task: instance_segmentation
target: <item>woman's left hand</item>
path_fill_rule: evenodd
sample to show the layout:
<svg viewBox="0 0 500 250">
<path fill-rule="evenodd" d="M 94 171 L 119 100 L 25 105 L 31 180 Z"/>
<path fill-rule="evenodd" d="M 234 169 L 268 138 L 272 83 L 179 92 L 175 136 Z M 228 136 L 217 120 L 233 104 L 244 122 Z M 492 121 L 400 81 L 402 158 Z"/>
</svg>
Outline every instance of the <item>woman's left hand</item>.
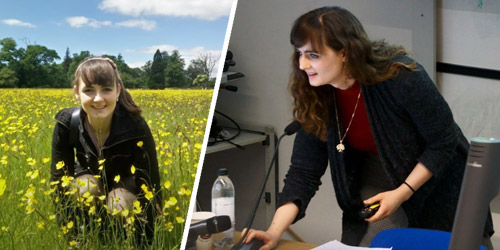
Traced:
<svg viewBox="0 0 500 250">
<path fill-rule="evenodd" d="M 365 220 L 368 222 L 375 222 L 387 217 L 394 213 L 401 205 L 405 201 L 409 199 L 414 192 L 403 186 L 401 186 L 393 190 L 380 193 L 364 201 L 364 205 L 370 205 L 379 202 L 380 206 L 377 212 L 371 217 Z"/>
</svg>

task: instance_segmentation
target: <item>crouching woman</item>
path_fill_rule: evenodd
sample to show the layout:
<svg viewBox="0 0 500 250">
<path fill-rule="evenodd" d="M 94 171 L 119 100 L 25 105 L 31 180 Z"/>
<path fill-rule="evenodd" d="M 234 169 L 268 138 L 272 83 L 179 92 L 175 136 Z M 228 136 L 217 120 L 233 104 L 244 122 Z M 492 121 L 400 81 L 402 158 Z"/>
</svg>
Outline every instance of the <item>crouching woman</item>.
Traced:
<svg viewBox="0 0 500 250">
<path fill-rule="evenodd" d="M 154 218 L 161 203 L 159 172 L 154 140 L 147 124 L 141 115 L 141 109 L 134 102 L 130 94 L 124 87 L 115 63 L 109 58 L 91 57 L 84 60 L 76 70 L 73 85 L 74 94 L 81 106 L 76 108 L 65 108 L 57 113 L 52 145 L 51 183 L 56 186 L 53 197 L 56 205 L 56 213 L 60 225 L 68 229 L 67 222 L 77 235 L 88 226 L 91 215 L 96 214 L 96 207 L 106 219 L 103 221 L 121 221 L 109 218 L 106 213 L 122 218 L 121 223 L 134 224 L 134 230 L 139 237 L 136 241 L 142 244 L 152 240 L 154 231 Z M 83 209 L 75 209 L 68 204 L 75 201 L 81 201 Z M 124 215 L 135 215 L 126 220 Z"/>
</svg>

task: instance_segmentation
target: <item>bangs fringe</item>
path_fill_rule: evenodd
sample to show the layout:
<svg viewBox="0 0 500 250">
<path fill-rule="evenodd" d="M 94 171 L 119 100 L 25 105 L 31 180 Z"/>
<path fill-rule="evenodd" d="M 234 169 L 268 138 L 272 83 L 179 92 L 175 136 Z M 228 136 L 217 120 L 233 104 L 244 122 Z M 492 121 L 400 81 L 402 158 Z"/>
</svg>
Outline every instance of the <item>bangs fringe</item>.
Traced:
<svg viewBox="0 0 500 250">
<path fill-rule="evenodd" d="M 76 71 L 75 78 L 76 81 L 79 77 L 85 85 L 89 87 L 95 84 L 105 87 L 114 86 L 117 80 L 115 75 L 115 71 L 112 67 L 107 61 L 101 60 L 92 60 L 94 61 L 89 61 L 83 64 L 77 73 Z"/>
</svg>

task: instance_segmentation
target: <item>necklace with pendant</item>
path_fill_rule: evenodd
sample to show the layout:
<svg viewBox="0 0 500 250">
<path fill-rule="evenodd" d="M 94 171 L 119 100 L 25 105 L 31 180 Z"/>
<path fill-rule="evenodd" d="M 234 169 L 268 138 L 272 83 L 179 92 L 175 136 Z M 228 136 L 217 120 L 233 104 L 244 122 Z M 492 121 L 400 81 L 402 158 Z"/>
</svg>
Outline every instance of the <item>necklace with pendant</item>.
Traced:
<svg viewBox="0 0 500 250">
<path fill-rule="evenodd" d="M 343 152 L 345 149 L 345 145 L 343 144 L 343 140 L 344 140 L 348 132 L 356 112 L 360 98 L 361 94 L 361 87 L 360 89 L 355 106 L 350 120 L 346 130 L 343 136 L 341 136 L 340 132 L 340 128 L 338 115 L 336 97 L 336 93 L 334 93 L 335 111 L 336 115 L 336 119 L 338 131 L 338 135 L 340 140 L 339 144 L 337 144 L 336 148 L 338 152 Z"/>
</svg>

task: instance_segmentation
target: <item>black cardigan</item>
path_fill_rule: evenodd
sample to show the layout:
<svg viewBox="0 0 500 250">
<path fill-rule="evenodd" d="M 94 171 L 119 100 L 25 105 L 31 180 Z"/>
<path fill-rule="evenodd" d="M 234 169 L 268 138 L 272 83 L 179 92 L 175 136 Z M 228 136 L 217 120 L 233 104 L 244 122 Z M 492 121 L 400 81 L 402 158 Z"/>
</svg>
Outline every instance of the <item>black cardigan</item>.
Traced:
<svg viewBox="0 0 500 250">
<path fill-rule="evenodd" d="M 369 86 L 362 86 L 363 96 L 379 157 L 393 187 L 400 186 L 419 161 L 433 173 L 433 177 L 427 182 L 408 200 L 402 206 L 408 218 L 410 227 L 424 228 L 451 231 L 463 177 L 469 144 L 454 120 L 449 106 L 423 68 L 418 64 L 418 71 L 403 70 L 392 79 Z M 353 218 L 363 205 L 359 192 L 360 184 L 357 175 L 362 165 L 363 153 L 346 145 L 346 150 L 341 154 L 335 148 L 339 141 L 335 113 L 331 112 L 330 119 L 327 131 L 327 142 L 320 141 L 317 137 L 302 130 L 296 134 L 290 168 L 284 181 L 285 185 L 279 199 L 279 206 L 290 201 L 295 202 L 299 208 L 299 213 L 294 222 L 304 217 L 309 202 L 321 184 L 320 178 L 325 172 L 329 160 L 332 179 L 338 203 L 344 214 L 344 219 Z M 490 213 L 486 226 L 486 232 L 493 234 L 493 226 Z M 341 134 L 344 133 L 340 121 Z M 405 58 L 406 63 L 412 59 Z"/>
</svg>

